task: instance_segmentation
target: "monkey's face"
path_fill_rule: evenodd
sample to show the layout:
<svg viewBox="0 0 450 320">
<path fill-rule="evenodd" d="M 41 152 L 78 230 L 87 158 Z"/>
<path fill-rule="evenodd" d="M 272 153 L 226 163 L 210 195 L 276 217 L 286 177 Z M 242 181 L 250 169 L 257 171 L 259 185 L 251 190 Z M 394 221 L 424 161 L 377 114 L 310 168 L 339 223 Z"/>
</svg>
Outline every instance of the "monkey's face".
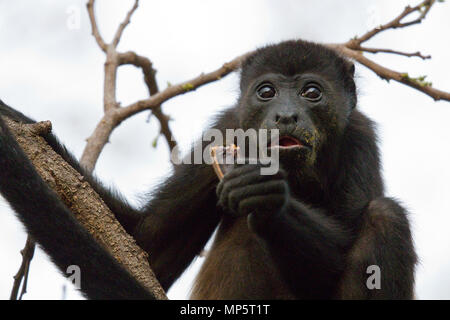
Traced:
<svg viewBox="0 0 450 320">
<path fill-rule="evenodd" d="M 332 138 L 333 142 L 342 132 L 351 109 L 346 92 L 337 79 L 333 79 L 319 73 L 306 73 L 287 76 L 277 73 L 265 73 L 253 79 L 242 93 L 239 103 L 240 126 L 245 130 L 252 128 L 257 129 L 279 129 L 279 141 L 270 143 L 269 148 L 279 148 L 281 163 L 295 159 L 296 165 L 304 163 L 311 166 L 315 164 L 323 146 Z"/>
</svg>

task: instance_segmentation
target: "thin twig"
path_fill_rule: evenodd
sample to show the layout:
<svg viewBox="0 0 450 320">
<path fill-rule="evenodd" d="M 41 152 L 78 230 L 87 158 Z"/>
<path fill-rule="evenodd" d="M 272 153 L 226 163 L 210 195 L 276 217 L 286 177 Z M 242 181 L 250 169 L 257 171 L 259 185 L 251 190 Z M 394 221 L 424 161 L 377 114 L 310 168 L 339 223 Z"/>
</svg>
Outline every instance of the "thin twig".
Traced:
<svg viewBox="0 0 450 320">
<path fill-rule="evenodd" d="M 409 57 L 418 57 L 424 60 L 432 58 L 431 57 L 431 55 L 425 55 L 427 56 L 422 55 L 420 51 L 419 51 L 412 53 L 408 53 L 394 50 L 390 49 L 374 48 L 369 48 L 360 46 L 358 50 L 375 54 L 378 53 L 388 53 Z"/>
<path fill-rule="evenodd" d="M 135 2 L 132 8 L 127 14 L 126 18 L 125 19 L 119 26 L 113 39 L 112 44 L 116 48 L 121 38 L 123 32 L 126 27 L 130 22 L 131 17 L 138 7 L 139 3 L 139 0 L 135 0 Z"/>
<path fill-rule="evenodd" d="M 379 33 L 389 29 L 403 28 L 415 24 L 420 23 L 424 19 L 435 2 L 435 0 L 425 0 L 416 6 L 412 7 L 408 6 L 404 8 L 403 12 L 393 20 L 383 25 L 381 25 L 369 31 L 360 37 L 355 38 L 349 41 L 348 46 L 349 48 L 353 46 L 357 47 L 361 45 L 361 43 L 365 42 L 372 38 Z M 403 19 L 412 13 L 417 11 L 422 13 L 418 18 L 408 22 L 404 23 L 401 22 Z"/>
<path fill-rule="evenodd" d="M 95 18 L 94 9 L 94 4 L 95 0 L 89 0 L 87 4 L 87 9 L 92 29 L 92 34 L 100 48 L 105 52 L 107 51 L 107 46 L 104 41 L 99 32 Z"/>
<path fill-rule="evenodd" d="M 22 299 L 24 295 L 27 291 L 27 287 L 29 275 L 31 261 L 32 257 L 30 257 L 30 258 L 26 260 L 25 272 L 24 273 L 23 279 L 23 283 L 20 295 L 19 300 L 23 300 Z M 33 243 L 33 249 L 32 247 L 33 253 L 34 256 L 34 252 L 35 246 Z"/>
<path fill-rule="evenodd" d="M 156 71 L 153 67 L 151 61 L 147 58 L 139 55 L 131 51 L 119 54 L 119 65 L 131 64 L 141 69 L 144 75 L 144 80 L 147 86 L 150 96 L 157 94 L 159 90 L 156 79 Z M 171 154 L 173 151 L 177 144 L 174 138 L 169 125 L 170 116 L 164 114 L 160 105 L 152 110 L 152 114 L 157 118 L 160 124 L 160 134 L 162 134 L 168 144 Z"/>
<path fill-rule="evenodd" d="M 161 106 L 158 107 L 152 110 L 152 114 L 156 117 L 160 124 L 160 134 L 163 135 L 169 147 L 170 152 L 175 152 L 175 148 L 177 145 L 177 143 L 172 133 L 169 125 L 169 121 L 171 120 L 170 116 L 164 114 L 161 108 Z M 173 156 L 177 156 L 179 155 L 175 155 Z"/>
<path fill-rule="evenodd" d="M 400 15 L 391 21 L 385 24 L 375 28 L 369 31 L 362 36 L 354 38 L 345 43 L 339 44 L 328 44 L 328 46 L 338 51 L 344 56 L 353 59 L 376 73 L 379 77 L 388 81 L 393 80 L 401 83 L 422 92 L 431 97 L 436 101 L 441 100 L 450 101 L 450 93 L 432 87 L 431 83 L 424 81 L 424 76 L 416 78 L 410 77 L 407 72 L 398 72 L 385 67 L 378 64 L 364 56 L 363 52 L 377 53 L 381 52 L 394 54 L 409 57 L 417 56 L 425 60 L 431 58 L 431 56 L 424 56 L 419 52 L 411 53 L 407 53 L 395 50 L 387 49 L 382 49 L 362 47 L 361 43 L 365 42 L 381 32 L 392 29 L 402 28 L 419 23 L 424 19 L 429 12 L 431 8 L 435 3 L 435 0 L 426 0 L 414 7 L 407 6 Z M 419 17 L 408 22 L 402 22 L 402 20 L 414 12 L 420 12 Z"/>
<path fill-rule="evenodd" d="M 392 80 L 396 81 L 413 88 L 424 93 L 432 98 L 436 101 L 441 100 L 450 101 L 450 93 L 439 90 L 434 88 L 429 84 L 410 77 L 404 72 L 399 72 L 392 70 L 380 65 L 369 59 L 360 53 L 356 51 L 352 50 L 348 48 L 343 45 L 334 45 L 333 48 L 337 50 L 346 56 L 355 60 L 361 64 L 365 66 L 374 72 L 380 77 L 385 80 Z"/>
<path fill-rule="evenodd" d="M 14 281 L 13 286 L 10 297 L 10 300 L 18 300 L 18 295 L 19 289 L 23 279 L 23 283 L 22 288 L 19 299 L 20 301 L 26 292 L 28 278 L 30 265 L 34 254 L 35 248 L 35 244 L 31 237 L 28 235 L 25 247 L 20 252 L 22 256 L 22 262 L 19 269 L 17 273 L 14 277 Z"/>
</svg>

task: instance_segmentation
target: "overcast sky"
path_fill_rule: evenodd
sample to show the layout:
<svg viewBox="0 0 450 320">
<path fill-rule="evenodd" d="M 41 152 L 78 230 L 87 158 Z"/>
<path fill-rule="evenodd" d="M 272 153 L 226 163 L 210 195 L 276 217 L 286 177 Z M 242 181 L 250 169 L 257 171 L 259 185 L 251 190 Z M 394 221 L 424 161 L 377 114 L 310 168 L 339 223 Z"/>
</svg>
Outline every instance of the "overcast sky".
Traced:
<svg viewBox="0 0 450 320">
<path fill-rule="evenodd" d="M 163 1 L 143 1 L 124 34 L 119 47 L 121 51 L 132 50 L 151 59 L 158 71 L 157 77 L 160 88 L 189 79 L 203 72 L 211 71 L 238 55 L 266 44 L 294 38 L 300 38 L 320 42 L 343 42 L 397 16 L 408 2 L 413 5 L 420 1 L 355 0 L 347 1 L 254 0 L 238 1 L 167 0 Z M 101 117 L 104 56 L 92 38 L 84 0 L 60 1 L 43 0 L 27 1 L 0 1 L 0 98 L 6 103 L 37 120 L 51 120 L 55 133 L 77 157 L 81 156 L 86 140 Z M 388 84 L 363 67 L 357 65 L 358 107 L 378 123 L 387 194 L 400 199 L 410 212 L 415 242 L 420 259 L 416 277 L 418 299 L 450 299 L 450 161 L 449 140 L 450 103 L 434 101 L 420 92 L 392 82 Z M 150 146 L 158 131 L 158 123 L 154 120 L 146 122 L 148 113 L 144 112 L 126 121 L 114 131 L 98 162 L 95 172 L 105 183 L 116 186 L 135 206 L 139 205 L 139 195 L 150 189 L 168 173 L 170 168 L 168 150 L 164 140 L 160 139 L 156 149 Z M 450 3 L 438 3 L 423 23 L 403 30 L 390 31 L 375 38 L 368 45 L 413 52 L 419 50 L 432 56 L 431 61 L 380 54 L 371 57 L 386 66 L 413 76 L 427 75 L 437 88 L 450 91 L 450 39 Z M 171 123 L 175 137 L 184 150 L 198 137 L 211 115 L 236 101 L 238 90 L 238 74 L 233 74 L 220 81 L 173 99 L 163 105 L 164 111 L 174 119 Z M 26 234 L 6 202 L 0 198 L 0 299 L 9 299 L 13 278 L 21 262 L 20 251 L 25 244 Z M 62 299 L 64 285 L 69 299 L 81 298 L 69 282 L 62 277 L 40 249 L 32 262 L 26 299 Z M 133 1 L 100 0 L 96 7 L 97 19 L 102 36 L 108 41 L 131 6 Z M 119 72 L 117 99 L 124 105 L 146 97 L 147 92 L 140 72 L 133 67 L 122 67 Z M 168 293 L 171 299 L 185 299 L 203 258 L 198 258 Z"/>
</svg>

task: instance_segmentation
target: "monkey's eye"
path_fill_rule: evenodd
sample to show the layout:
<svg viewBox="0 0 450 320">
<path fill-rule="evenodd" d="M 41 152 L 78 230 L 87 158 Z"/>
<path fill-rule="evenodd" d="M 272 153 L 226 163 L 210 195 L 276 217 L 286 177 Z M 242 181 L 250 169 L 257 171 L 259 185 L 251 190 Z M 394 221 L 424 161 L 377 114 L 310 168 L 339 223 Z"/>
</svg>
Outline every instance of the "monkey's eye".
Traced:
<svg viewBox="0 0 450 320">
<path fill-rule="evenodd" d="M 301 92 L 301 96 L 307 99 L 308 100 L 315 102 L 320 100 L 322 96 L 322 92 L 321 90 L 317 85 L 313 84 L 309 84 L 305 86 Z"/>
<path fill-rule="evenodd" d="M 272 85 L 268 84 L 262 84 L 257 90 L 257 94 L 260 99 L 265 100 L 270 100 L 276 95 L 276 91 L 274 87 Z"/>
</svg>

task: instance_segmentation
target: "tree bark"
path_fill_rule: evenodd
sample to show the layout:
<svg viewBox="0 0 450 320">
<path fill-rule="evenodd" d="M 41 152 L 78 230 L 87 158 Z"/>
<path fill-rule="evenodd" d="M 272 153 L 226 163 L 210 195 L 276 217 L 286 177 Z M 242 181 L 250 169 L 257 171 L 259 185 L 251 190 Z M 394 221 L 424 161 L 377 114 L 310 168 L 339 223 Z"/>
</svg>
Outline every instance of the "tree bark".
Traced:
<svg viewBox="0 0 450 320">
<path fill-rule="evenodd" d="M 141 249 L 115 218 L 113 214 L 100 197 L 84 179 L 81 175 L 66 162 L 48 145 L 42 135 L 51 132 L 51 125 L 50 121 L 39 122 L 35 124 L 23 124 L 4 118 L 7 125 L 43 180 L 55 191 L 66 205 L 74 214 L 77 219 L 93 236 L 116 259 L 146 288 L 158 299 L 167 299 L 164 291 L 157 280 L 149 265 L 147 253 Z"/>
</svg>

